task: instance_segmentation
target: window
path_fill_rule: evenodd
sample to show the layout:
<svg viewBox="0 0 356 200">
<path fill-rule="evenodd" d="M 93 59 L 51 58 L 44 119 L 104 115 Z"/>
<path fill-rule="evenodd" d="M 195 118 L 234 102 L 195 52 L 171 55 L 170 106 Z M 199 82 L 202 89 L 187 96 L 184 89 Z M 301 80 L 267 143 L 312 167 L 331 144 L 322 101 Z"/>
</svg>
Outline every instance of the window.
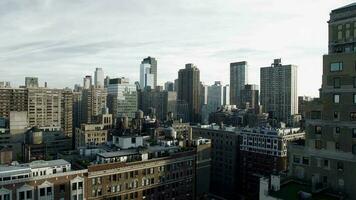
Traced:
<svg viewBox="0 0 356 200">
<path fill-rule="evenodd" d="M 24 200 L 25 198 L 25 192 L 23 191 L 19 193 L 19 198 L 20 200 Z"/>
<path fill-rule="evenodd" d="M 356 138 L 356 128 L 353 128 L 352 131 L 352 137 L 355 138 Z"/>
<path fill-rule="evenodd" d="M 32 199 L 32 192 L 33 191 L 30 190 L 26 191 L 26 193 L 27 197 L 25 198 Z"/>
<path fill-rule="evenodd" d="M 309 165 L 309 158 L 307 157 L 303 157 L 302 163 L 305 165 Z"/>
<path fill-rule="evenodd" d="M 340 120 L 340 112 L 336 112 L 338 111 L 334 112 L 334 120 Z"/>
<path fill-rule="evenodd" d="M 333 72 L 342 71 L 343 69 L 343 63 L 341 62 L 333 62 L 335 63 L 331 63 L 330 66 L 330 71 Z"/>
<path fill-rule="evenodd" d="M 40 196 L 45 196 L 45 188 L 40 188 Z"/>
<path fill-rule="evenodd" d="M 340 150 L 340 145 L 337 141 L 335 144 L 335 148 L 336 150 Z"/>
<path fill-rule="evenodd" d="M 322 134 L 322 130 L 321 126 L 315 126 L 315 134 Z"/>
<path fill-rule="evenodd" d="M 56 169 L 53 169 L 53 174 L 56 174 Z"/>
<path fill-rule="evenodd" d="M 322 147 L 322 145 L 321 140 L 315 140 L 315 149 L 321 149 Z"/>
<path fill-rule="evenodd" d="M 47 195 L 51 195 L 52 193 L 52 187 L 47 187 Z"/>
<path fill-rule="evenodd" d="M 338 94 L 334 94 L 333 97 L 333 102 L 337 104 L 340 103 L 340 95 Z"/>
<path fill-rule="evenodd" d="M 340 78 L 334 78 L 333 82 L 334 86 L 334 88 L 340 88 Z"/>
<path fill-rule="evenodd" d="M 328 169 L 329 165 L 329 160 L 324 160 L 324 167 L 327 167 Z"/>
<path fill-rule="evenodd" d="M 60 184 L 60 187 L 59 188 L 60 192 L 65 192 L 65 184 Z"/>
<path fill-rule="evenodd" d="M 321 119 L 321 111 L 311 111 L 311 119 Z"/>
<path fill-rule="evenodd" d="M 136 138 L 134 137 L 132 138 L 131 139 L 131 143 L 136 143 Z"/>
<path fill-rule="evenodd" d="M 83 182 L 78 182 L 78 189 L 82 189 L 83 187 Z"/>
<path fill-rule="evenodd" d="M 76 190 L 77 188 L 77 183 L 72 183 L 72 190 Z"/>
<path fill-rule="evenodd" d="M 350 120 L 352 121 L 356 121 L 356 112 L 351 112 L 350 115 Z"/>
</svg>

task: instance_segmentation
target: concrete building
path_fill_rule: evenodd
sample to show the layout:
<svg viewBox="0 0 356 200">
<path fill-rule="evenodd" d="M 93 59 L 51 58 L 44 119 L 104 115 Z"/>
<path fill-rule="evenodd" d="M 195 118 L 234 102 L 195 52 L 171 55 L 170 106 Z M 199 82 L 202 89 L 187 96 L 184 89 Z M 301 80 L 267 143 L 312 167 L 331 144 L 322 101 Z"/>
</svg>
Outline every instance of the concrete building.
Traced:
<svg viewBox="0 0 356 200">
<path fill-rule="evenodd" d="M 196 167 L 196 199 L 201 199 L 205 198 L 209 195 L 210 191 L 210 183 L 211 165 L 211 139 L 197 138 L 192 140 L 192 146 L 196 147 L 197 154 Z"/>
<path fill-rule="evenodd" d="M 94 75 L 94 86 L 97 88 L 104 88 L 104 73 L 102 68 L 96 68 Z"/>
<path fill-rule="evenodd" d="M 92 86 L 88 89 L 83 89 L 82 93 L 81 104 L 81 123 L 89 123 L 93 122 L 95 117 L 101 114 L 102 109 L 106 107 L 107 103 L 107 99 L 108 93 L 106 89 L 104 88 L 96 88 Z"/>
<path fill-rule="evenodd" d="M 146 87 L 150 87 L 151 89 L 155 89 L 157 85 L 157 62 L 155 58 L 151 57 L 148 57 L 142 60 L 140 67 L 140 83 L 141 89 L 145 89 Z"/>
<path fill-rule="evenodd" d="M 109 111 L 113 116 L 114 121 L 118 116 L 122 116 L 125 115 L 131 119 L 135 118 L 135 113 L 137 110 L 138 106 L 138 102 L 136 86 L 134 84 L 130 84 L 128 79 L 126 78 L 117 78 L 113 79 L 110 79 L 110 82 L 108 88 L 108 105 Z"/>
<path fill-rule="evenodd" d="M 81 128 L 76 128 L 75 139 L 75 146 L 76 148 L 89 146 L 96 146 L 101 145 L 106 143 L 108 139 L 108 130 L 105 130 L 103 124 L 83 124 L 82 123 Z"/>
<path fill-rule="evenodd" d="M 27 101 L 28 107 L 27 111 L 29 123 L 29 126 L 50 127 L 61 127 L 61 99 L 62 99 L 61 95 L 62 91 L 57 89 L 53 89 L 43 88 L 37 87 L 39 88 L 28 88 L 28 97 Z"/>
<path fill-rule="evenodd" d="M 71 90 L 65 89 L 63 89 L 61 95 L 61 127 L 63 131 L 67 136 L 72 137 L 73 133 L 73 93 Z"/>
<path fill-rule="evenodd" d="M 25 77 L 25 87 L 28 88 L 35 88 L 39 87 L 38 78 L 36 77 Z"/>
<path fill-rule="evenodd" d="M 11 86 L 10 82 L 4 81 L 0 81 L 0 88 L 11 88 Z"/>
<path fill-rule="evenodd" d="M 19 88 L 15 89 L 9 88 L 0 88 L 0 117 L 4 117 L 8 119 L 9 119 L 10 111 L 27 111 L 28 109 L 28 89 L 24 88 Z"/>
<path fill-rule="evenodd" d="M 236 105 L 238 106 L 240 98 L 241 98 L 240 92 L 244 87 L 245 83 L 246 85 L 248 81 L 248 65 L 246 61 L 244 61 L 240 62 L 230 63 L 230 104 L 232 105 Z"/>
<path fill-rule="evenodd" d="M 45 199 L 75 199 L 82 200 L 87 198 L 85 191 L 86 177 L 84 176 L 88 171 L 87 169 L 83 170 L 77 170 L 75 171 L 71 169 L 71 164 L 64 160 L 59 159 L 59 160 L 46 161 L 40 160 L 18 165 L 14 165 L 2 166 L 0 172 L 0 195 L 1 199 L 14 200 L 27 199 L 25 200 L 36 199 L 40 200 Z"/>
<path fill-rule="evenodd" d="M 139 94 L 139 109 L 141 109 L 146 115 L 149 114 L 151 108 L 155 109 L 155 114 L 157 119 L 163 122 L 166 118 L 168 113 L 171 112 L 175 114 L 176 112 L 176 102 L 177 96 L 176 92 L 162 91 L 150 90 L 146 90 L 144 91 L 140 91 Z"/>
<path fill-rule="evenodd" d="M 109 84 L 110 80 L 110 77 L 108 76 L 106 76 L 104 80 L 104 88 L 107 88 Z"/>
<path fill-rule="evenodd" d="M 275 59 L 271 66 L 267 67 L 262 67 L 260 70 L 260 86 L 261 92 L 260 97 L 263 112 L 269 113 L 270 117 L 279 121 L 284 122 L 288 124 L 292 124 L 292 116 L 297 114 L 298 110 L 297 93 L 297 66 L 293 65 L 282 65 L 281 59 Z"/>
<path fill-rule="evenodd" d="M 322 86 L 320 90 L 320 97 L 311 102 L 305 107 L 306 135 L 306 139 L 305 144 L 297 144 L 290 146 L 289 167 L 291 176 L 310 183 L 311 192 L 315 192 L 326 189 L 336 194 L 341 198 L 355 199 L 356 195 L 354 184 L 356 174 L 356 104 L 356 79 L 355 64 L 356 52 L 352 50 L 351 46 L 355 44 L 356 40 L 355 28 L 356 4 L 354 3 L 343 7 L 332 10 L 330 14 L 330 20 L 328 21 L 329 31 L 329 54 L 323 56 L 323 65 Z"/>
<path fill-rule="evenodd" d="M 174 83 L 169 81 L 167 81 L 164 85 L 164 90 L 172 92 L 174 91 Z"/>
<path fill-rule="evenodd" d="M 193 138 L 200 138 L 198 137 L 206 138 L 211 140 L 211 162 L 210 185 L 210 191 L 213 195 L 227 199 L 239 199 L 237 182 L 239 178 L 237 169 L 239 162 L 238 156 L 240 143 L 239 138 L 239 134 L 235 132 L 235 127 L 222 127 L 211 125 L 202 125 L 200 126 L 192 126 Z"/>
<path fill-rule="evenodd" d="M 193 64 L 186 64 L 184 69 L 180 69 L 178 73 L 178 94 L 177 92 L 178 98 L 176 99 L 187 102 L 188 103 L 189 113 L 189 121 L 195 123 L 196 123 L 200 122 L 201 118 L 200 111 L 200 72 L 198 68 Z"/>
<path fill-rule="evenodd" d="M 302 115 L 304 118 L 305 114 L 304 116 L 306 104 L 314 100 L 312 99 L 314 98 L 307 96 L 298 96 L 298 114 Z"/>
<path fill-rule="evenodd" d="M 288 143 L 294 141 L 305 139 L 305 133 L 298 128 L 288 129 L 278 129 L 256 128 L 243 128 L 238 131 L 240 135 L 241 139 L 239 159 L 240 159 L 239 172 L 239 188 L 240 193 L 249 199 L 258 199 L 259 186 L 260 182 L 260 178 L 274 174 L 284 173 L 287 169 L 288 163 L 287 151 Z"/>
<path fill-rule="evenodd" d="M 230 85 L 225 85 L 223 88 L 223 105 L 230 105 Z"/>
<path fill-rule="evenodd" d="M 143 147 L 143 137 L 141 136 L 113 136 L 113 144 L 119 148 L 121 149 L 125 149 L 134 148 Z"/>
<path fill-rule="evenodd" d="M 241 91 L 240 108 L 247 109 L 245 108 L 250 108 L 255 110 L 256 113 L 259 113 L 260 108 L 259 103 L 259 90 L 257 85 L 251 84 L 246 84 L 242 90 Z"/>
</svg>

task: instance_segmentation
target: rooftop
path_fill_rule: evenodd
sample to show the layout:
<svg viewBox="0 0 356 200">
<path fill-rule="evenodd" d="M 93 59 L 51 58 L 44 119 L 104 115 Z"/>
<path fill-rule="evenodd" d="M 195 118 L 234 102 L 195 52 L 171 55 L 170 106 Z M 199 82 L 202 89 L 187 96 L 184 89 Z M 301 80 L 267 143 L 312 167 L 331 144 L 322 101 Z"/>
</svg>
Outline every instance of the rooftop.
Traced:
<svg viewBox="0 0 356 200">
<path fill-rule="evenodd" d="M 281 185 L 281 187 L 279 191 L 272 191 L 270 192 L 270 196 L 280 199 L 297 200 L 301 199 L 300 196 L 300 192 L 304 192 L 309 193 L 312 195 L 312 200 L 336 200 L 340 199 L 339 197 L 328 194 L 326 192 L 314 193 L 316 194 L 311 193 L 311 186 L 307 185 L 294 181 L 290 181 L 285 184 Z"/>
<path fill-rule="evenodd" d="M 52 160 L 48 161 L 40 160 L 34 161 L 28 164 L 30 168 L 36 168 L 47 167 L 60 166 L 65 165 L 69 165 L 71 164 L 67 161 L 62 159 L 57 159 L 59 160 Z"/>
</svg>

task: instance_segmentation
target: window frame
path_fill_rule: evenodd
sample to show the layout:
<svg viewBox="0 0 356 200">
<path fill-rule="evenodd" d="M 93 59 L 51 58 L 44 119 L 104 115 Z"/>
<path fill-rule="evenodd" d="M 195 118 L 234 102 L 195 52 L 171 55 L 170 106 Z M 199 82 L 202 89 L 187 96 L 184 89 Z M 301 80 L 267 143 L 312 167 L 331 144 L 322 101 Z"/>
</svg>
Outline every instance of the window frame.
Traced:
<svg viewBox="0 0 356 200">
<path fill-rule="evenodd" d="M 339 72 L 343 71 L 343 62 L 337 61 L 339 62 L 331 62 L 329 66 L 329 71 L 332 72 Z M 336 69 L 335 70 L 332 66 L 335 64 L 338 64 L 338 68 Z"/>
</svg>

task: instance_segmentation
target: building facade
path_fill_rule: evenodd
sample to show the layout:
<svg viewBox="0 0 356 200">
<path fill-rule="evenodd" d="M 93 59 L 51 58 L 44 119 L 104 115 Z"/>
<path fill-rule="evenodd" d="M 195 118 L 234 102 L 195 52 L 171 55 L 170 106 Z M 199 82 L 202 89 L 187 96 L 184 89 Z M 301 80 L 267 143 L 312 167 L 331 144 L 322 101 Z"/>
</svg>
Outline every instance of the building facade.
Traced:
<svg viewBox="0 0 356 200">
<path fill-rule="evenodd" d="M 140 67 L 140 85 L 141 89 L 145 89 L 146 87 L 150 87 L 151 89 L 155 89 L 157 85 L 157 62 L 155 58 L 151 57 L 148 57 L 142 60 Z"/>
<path fill-rule="evenodd" d="M 245 87 L 244 86 L 248 81 L 248 65 L 246 61 L 244 61 L 240 62 L 230 63 L 230 104 L 233 105 L 238 105 L 239 103 L 240 98 L 241 94 L 241 90 Z"/>
<path fill-rule="evenodd" d="M 325 189 L 332 191 L 346 198 L 354 199 L 356 192 L 354 188 L 354 182 L 356 175 L 356 101 L 356 73 L 355 69 L 356 55 L 356 50 L 351 46 L 356 44 L 355 32 L 356 24 L 355 18 L 356 14 L 356 4 L 354 3 L 331 11 L 328 23 L 329 27 L 329 54 L 323 56 L 323 64 L 322 87 L 320 91 L 320 97 L 309 103 L 305 108 L 306 134 L 306 139 L 305 144 L 296 144 L 291 146 L 289 159 L 290 165 L 290 175 L 310 183 L 313 192 Z"/>
<path fill-rule="evenodd" d="M 177 99 L 185 102 L 188 104 L 189 112 L 189 119 L 188 121 L 197 123 L 201 120 L 200 113 L 200 72 L 198 68 L 193 64 L 186 64 L 185 69 L 180 69 L 178 73 L 178 91 L 177 95 L 178 95 Z"/>
<path fill-rule="evenodd" d="M 284 122 L 288 124 L 292 124 L 292 116 L 297 114 L 298 110 L 297 81 L 297 66 L 293 65 L 282 65 L 281 59 L 275 59 L 271 66 L 267 67 L 262 67 L 260 70 L 260 87 L 261 91 L 260 96 L 261 104 L 264 112 L 269 113 L 270 117 L 275 119 L 278 121 Z"/>
<path fill-rule="evenodd" d="M 257 85 L 251 84 L 246 84 L 243 90 L 241 90 L 241 95 L 240 102 L 241 108 L 247 109 L 245 108 L 251 108 L 255 110 L 257 114 L 258 112 L 259 114 L 259 90 Z"/>
</svg>

